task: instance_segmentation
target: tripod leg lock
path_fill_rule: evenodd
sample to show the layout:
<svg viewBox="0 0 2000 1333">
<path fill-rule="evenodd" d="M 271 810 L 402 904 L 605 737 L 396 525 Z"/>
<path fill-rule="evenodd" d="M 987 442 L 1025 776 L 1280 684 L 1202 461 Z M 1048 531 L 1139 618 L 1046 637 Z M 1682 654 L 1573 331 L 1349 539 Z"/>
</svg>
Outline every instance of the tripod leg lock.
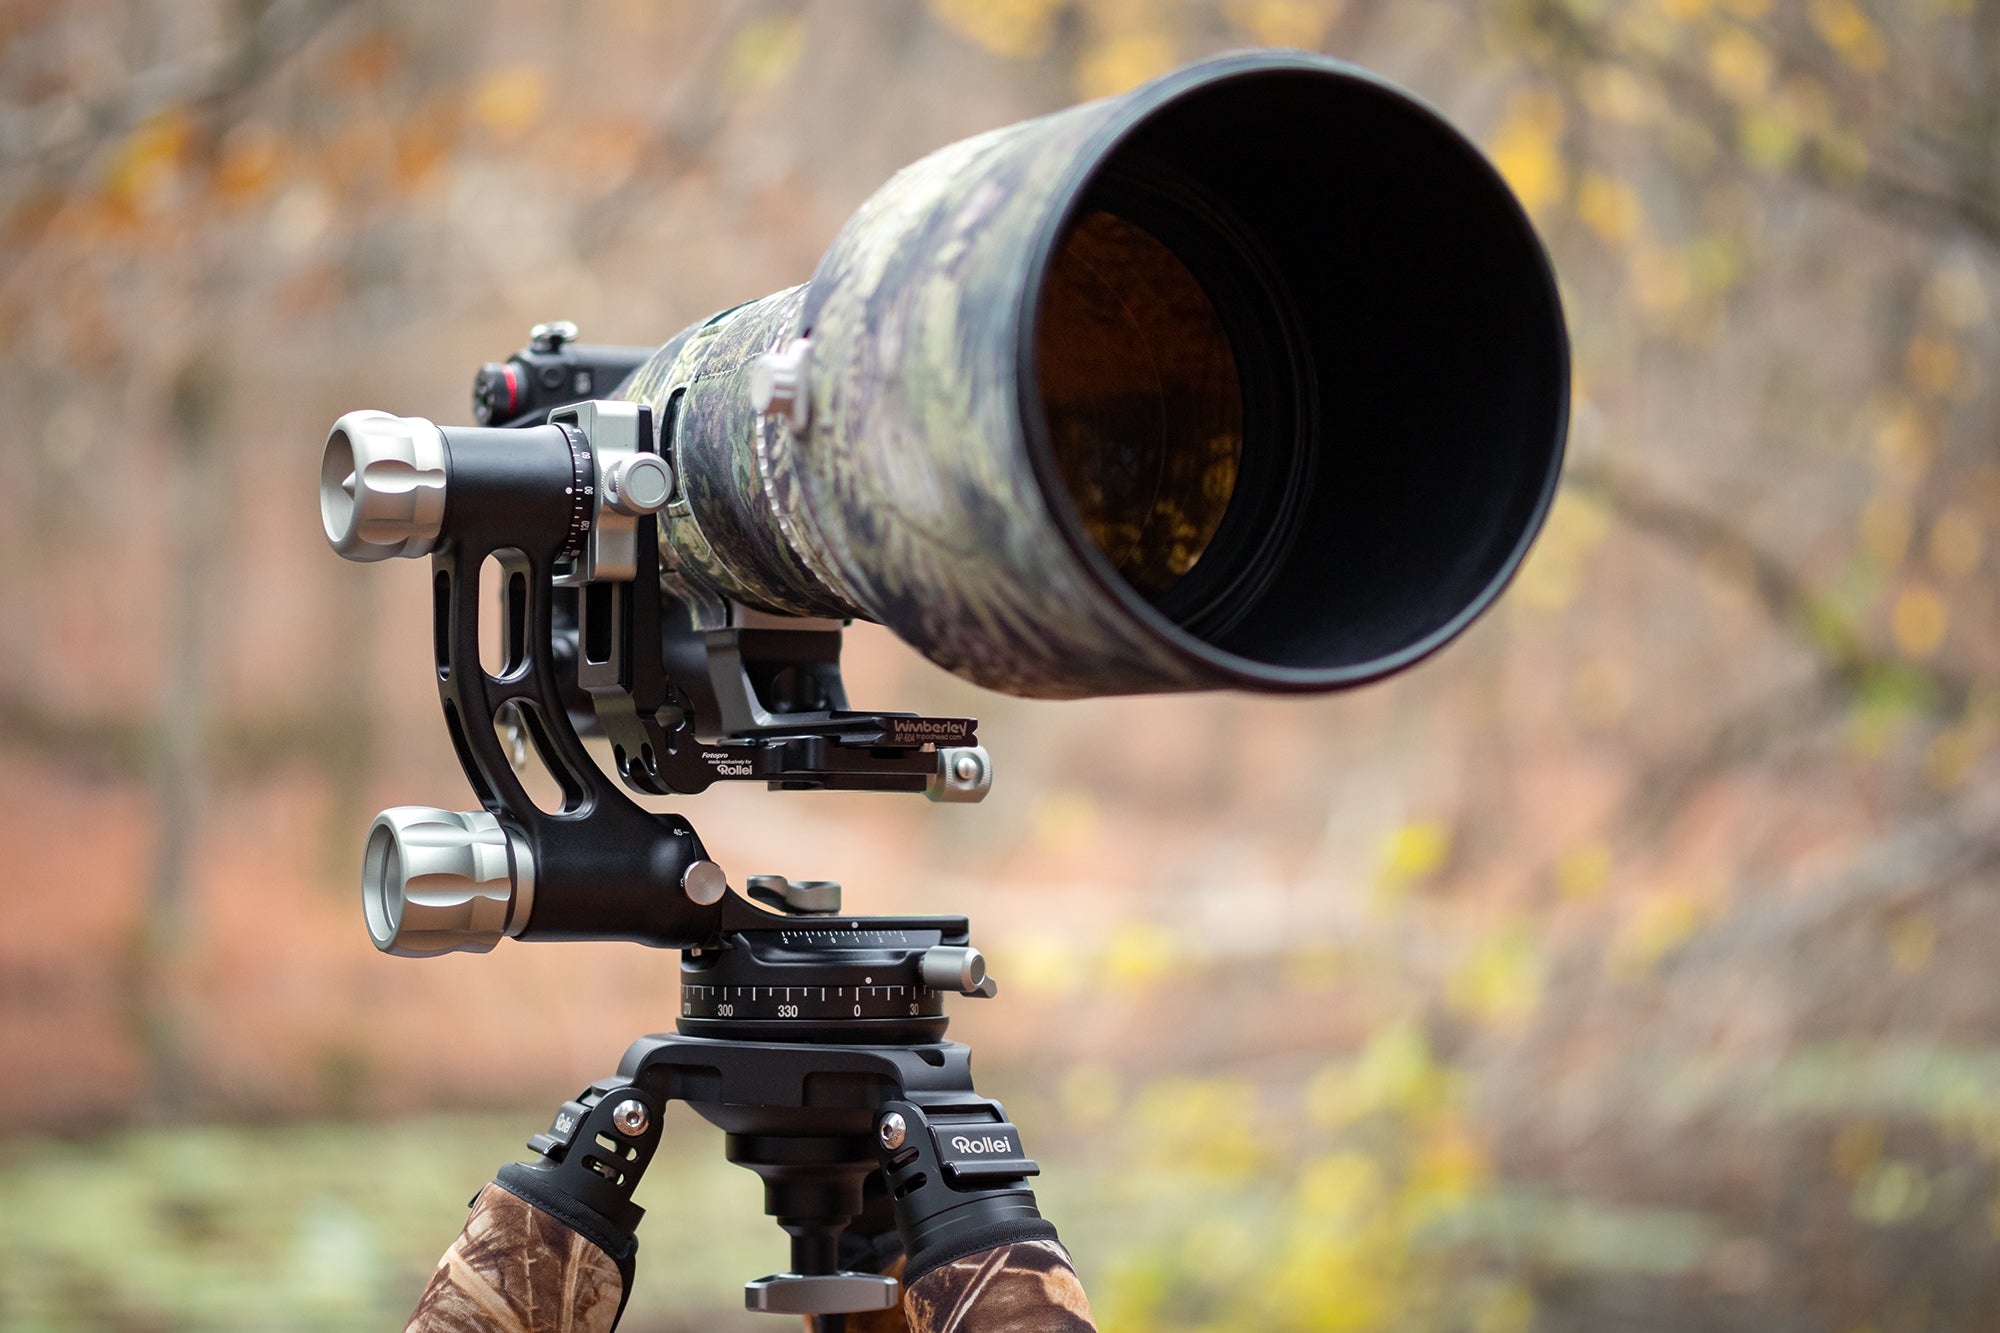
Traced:
<svg viewBox="0 0 2000 1333">
<path fill-rule="evenodd" d="M 1026 1178 L 1039 1173 L 1039 1166 L 1024 1155 L 1018 1130 L 1006 1120 L 998 1103 L 972 1098 L 962 1105 L 924 1109 L 905 1101 L 888 1101 L 877 1110 L 877 1148 L 907 1259 L 904 1276 L 906 1286 L 955 1259 L 1015 1242 L 1056 1240 L 1056 1229 L 1041 1216 Z"/>
<path fill-rule="evenodd" d="M 637 1245 L 635 1230 L 644 1213 L 631 1197 L 660 1144 L 660 1110 L 655 1099 L 621 1078 L 597 1081 L 557 1111 L 548 1130 L 531 1138 L 527 1145 L 541 1156 L 537 1161 L 504 1165 L 496 1175 L 494 1184 L 569 1228 L 597 1247 L 617 1266 L 625 1296 L 631 1291 Z"/>
</svg>

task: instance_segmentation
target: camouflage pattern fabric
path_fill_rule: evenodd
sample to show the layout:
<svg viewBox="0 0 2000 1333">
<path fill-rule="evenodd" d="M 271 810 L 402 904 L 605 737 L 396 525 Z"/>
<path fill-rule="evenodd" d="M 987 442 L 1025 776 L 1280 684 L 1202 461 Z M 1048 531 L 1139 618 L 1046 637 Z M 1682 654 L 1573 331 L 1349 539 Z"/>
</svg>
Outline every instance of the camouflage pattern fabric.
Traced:
<svg viewBox="0 0 2000 1333">
<path fill-rule="evenodd" d="M 1040 1240 L 1015 1243 L 962 1258 L 925 1274 L 905 1290 L 904 1305 L 911 1333 L 1094 1333 L 1095 1327 L 1082 1287 L 1060 1243 Z"/>
<path fill-rule="evenodd" d="M 406 1328 L 406 1333 L 608 1333 L 615 1325 L 621 1305 L 622 1283 L 618 1268 L 604 1252 L 575 1231 L 496 1184 L 488 1184 L 476 1198 L 463 1231 L 439 1263 Z"/>
</svg>

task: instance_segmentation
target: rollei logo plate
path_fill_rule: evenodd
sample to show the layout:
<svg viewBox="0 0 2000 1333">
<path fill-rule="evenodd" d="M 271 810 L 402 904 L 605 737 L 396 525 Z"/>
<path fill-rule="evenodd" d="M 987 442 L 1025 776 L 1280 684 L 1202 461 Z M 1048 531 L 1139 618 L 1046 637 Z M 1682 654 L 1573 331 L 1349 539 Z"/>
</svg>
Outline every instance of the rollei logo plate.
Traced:
<svg viewBox="0 0 2000 1333">
<path fill-rule="evenodd" d="M 1017 1130 L 1011 1124 L 1000 1122 L 968 1127 L 934 1127 L 940 1161 L 948 1177 L 956 1182 L 966 1183 L 984 1180 L 1001 1181 L 1039 1174 L 1038 1164 L 1025 1158 Z"/>
<path fill-rule="evenodd" d="M 955 1153 L 979 1155 L 1013 1155 L 1016 1151 L 1016 1145 L 1006 1137 L 989 1135 L 972 1137 L 961 1134 L 950 1137 L 949 1145 Z"/>
</svg>

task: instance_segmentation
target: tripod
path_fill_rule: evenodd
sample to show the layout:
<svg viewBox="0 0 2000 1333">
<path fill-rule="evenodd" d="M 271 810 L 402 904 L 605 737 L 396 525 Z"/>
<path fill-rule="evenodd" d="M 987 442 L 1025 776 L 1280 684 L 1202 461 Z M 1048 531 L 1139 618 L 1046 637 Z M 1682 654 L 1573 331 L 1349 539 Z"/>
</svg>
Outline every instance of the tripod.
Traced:
<svg viewBox="0 0 2000 1333">
<path fill-rule="evenodd" d="M 821 913 L 801 917 L 797 929 L 740 934 L 721 949 L 684 951 L 679 1032 L 642 1037 L 628 1049 L 615 1075 L 592 1084 L 558 1110 L 549 1129 L 528 1140 L 538 1159 L 505 1167 L 477 1198 L 465 1230 L 436 1270 L 409 1327 L 421 1330 L 609 1330 L 631 1290 L 640 1209 L 631 1197 L 659 1145 L 662 1108 L 681 1100 L 725 1132 L 725 1155 L 763 1180 L 766 1211 L 790 1237 L 790 1268 L 745 1284 L 747 1309 L 804 1316 L 818 1333 L 909 1328 L 917 1333 L 1092 1329 L 1088 1305 L 1052 1226 L 1041 1218 L 1027 1180 L 1039 1172 L 998 1102 L 977 1095 L 970 1076 L 970 1047 L 944 1039 L 943 991 L 992 996 L 995 988 L 976 949 L 939 941 L 966 935 L 962 918 L 842 919 Z M 822 883 L 788 887 L 790 900 L 837 905 L 837 888 Z M 766 877 L 752 889 L 785 900 Z M 894 1315 L 901 1293 L 907 1324 Z"/>
<path fill-rule="evenodd" d="M 748 1309 L 806 1316 L 827 1331 L 902 1303 L 914 1330 L 1091 1329 L 1081 1287 L 1026 1181 L 1038 1172 L 1000 1106 L 974 1091 L 966 1046 L 945 1041 L 944 994 L 995 994 L 964 917 L 843 918 L 837 885 L 755 875 L 737 892 L 685 818 L 643 810 L 623 792 L 686 796 L 722 781 L 760 781 L 777 790 L 920 792 L 942 802 L 979 801 L 992 773 L 973 720 L 849 709 L 839 670 L 842 621 L 763 613 L 735 602 L 715 603 L 662 564 L 658 514 L 675 487 L 648 404 L 590 399 L 552 408 L 545 423 L 443 430 L 424 420 L 354 412 L 335 425 L 322 462 L 322 518 L 330 543 L 352 559 L 431 556 L 434 667 L 448 732 L 480 811 L 396 807 L 376 817 L 363 862 L 363 904 L 375 946 L 406 957 L 491 949 L 502 939 L 615 939 L 682 950 L 682 1009 L 676 1033 L 641 1038 L 612 1077 L 589 1086 L 529 1142 L 537 1158 L 501 1169 L 434 1275 L 410 1327 L 425 1330 L 610 1330 L 630 1294 L 639 1210 L 631 1196 L 657 1148 L 663 1106 L 682 1100 L 725 1132 L 727 1156 L 763 1179 L 767 1211 L 791 1237 L 790 1269 L 747 1284 Z M 531 751 L 562 793 L 554 809 L 530 799 L 515 766 Z M 583 747 L 584 731 L 609 742 L 612 778 Z M 498 568 L 498 599 L 480 597 L 480 572 Z M 501 661 L 482 660 L 484 630 L 496 629 Z"/>
</svg>

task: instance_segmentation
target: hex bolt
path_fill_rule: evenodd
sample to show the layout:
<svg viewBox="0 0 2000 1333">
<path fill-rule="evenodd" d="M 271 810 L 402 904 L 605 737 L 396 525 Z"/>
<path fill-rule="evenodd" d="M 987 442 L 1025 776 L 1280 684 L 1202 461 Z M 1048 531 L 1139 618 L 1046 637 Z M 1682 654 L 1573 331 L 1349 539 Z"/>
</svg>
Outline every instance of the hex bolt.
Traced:
<svg viewBox="0 0 2000 1333">
<path fill-rule="evenodd" d="M 891 1112 L 883 1118 L 878 1128 L 879 1138 L 884 1148 L 892 1151 L 901 1147 L 907 1139 L 907 1124 L 904 1117 L 899 1113 Z"/>
<path fill-rule="evenodd" d="M 636 1099 L 628 1098 L 615 1105 L 611 1114 L 613 1125 L 623 1137 L 636 1138 L 645 1133 L 650 1125 L 650 1111 L 644 1103 Z"/>
</svg>

